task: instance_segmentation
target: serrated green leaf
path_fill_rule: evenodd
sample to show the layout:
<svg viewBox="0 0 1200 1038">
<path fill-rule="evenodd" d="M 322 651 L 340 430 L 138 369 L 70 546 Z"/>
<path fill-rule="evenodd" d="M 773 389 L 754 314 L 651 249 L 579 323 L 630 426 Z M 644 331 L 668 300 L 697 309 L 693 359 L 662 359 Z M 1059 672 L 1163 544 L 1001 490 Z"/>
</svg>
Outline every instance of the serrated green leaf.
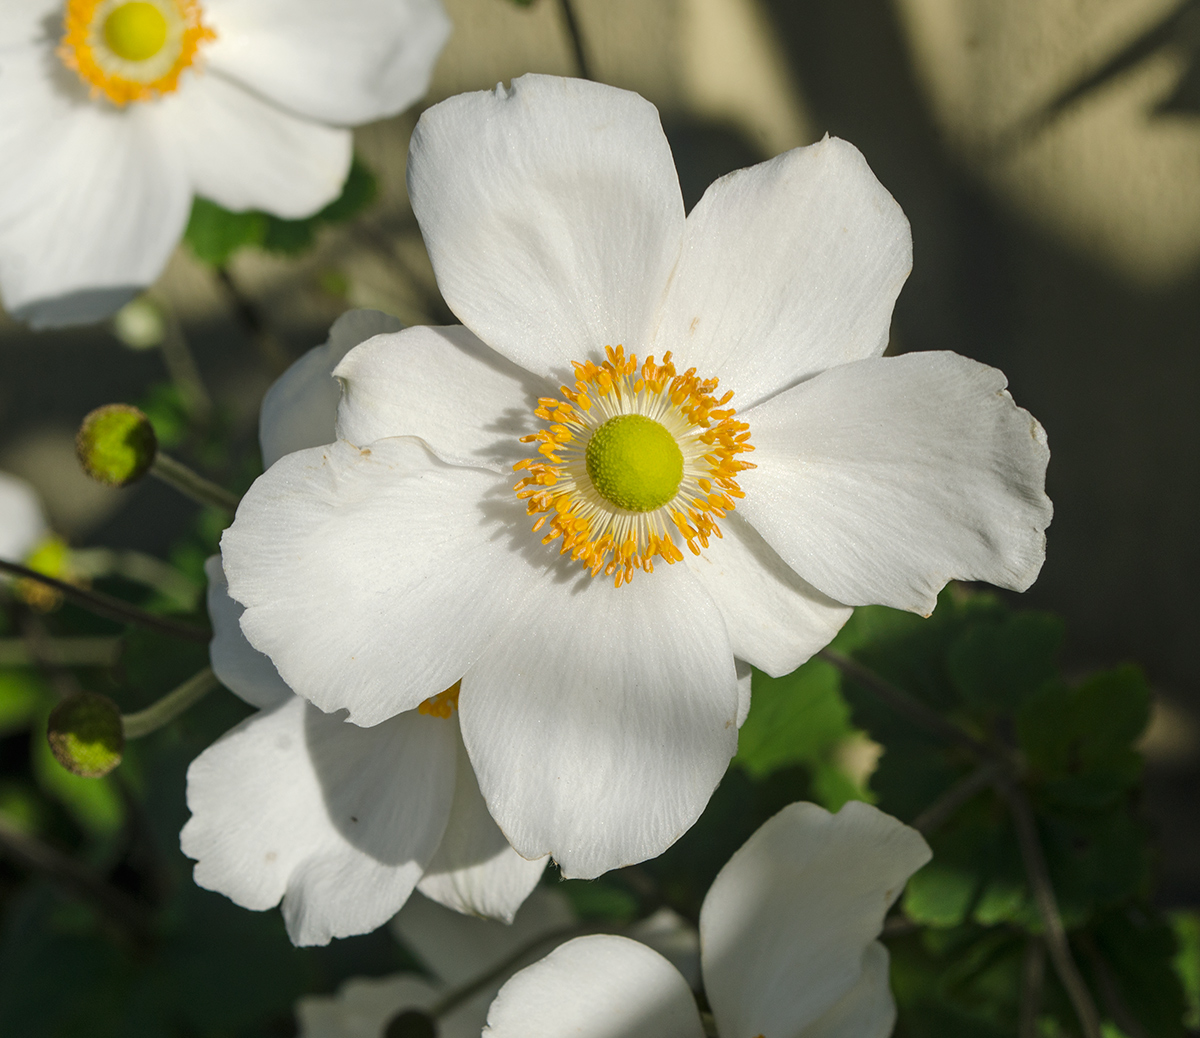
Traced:
<svg viewBox="0 0 1200 1038">
<path fill-rule="evenodd" d="M 207 199 L 196 196 L 193 203 L 183 240 L 199 260 L 212 266 L 223 266 L 239 248 L 261 243 L 266 232 L 267 216 L 257 211 L 232 212 Z"/>
<path fill-rule="evenodd" d="M 967 628 L 949 647 L 946 658 L 947 668 L 951 678 L 966 702 L 985 711 L 1007 713 L 1016 710 L 1023 700 L 1055 676 L 1057 656 L 1064 634 L 1062 621 L 1049 613 L 1021 612 L 1005 618 L 998 623 L 981 623 Z"/>
</svg>

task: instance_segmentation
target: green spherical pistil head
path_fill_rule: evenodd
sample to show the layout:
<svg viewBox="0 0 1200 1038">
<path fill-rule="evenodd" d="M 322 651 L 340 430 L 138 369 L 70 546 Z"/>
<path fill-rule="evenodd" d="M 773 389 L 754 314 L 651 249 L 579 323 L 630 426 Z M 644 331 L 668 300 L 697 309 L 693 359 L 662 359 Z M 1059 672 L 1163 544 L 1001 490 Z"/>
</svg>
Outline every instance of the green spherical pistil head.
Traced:
<svg viewBox="0 0 1200 1038">
<path fill-rule="evenodd" d="M 159 53 L 167 41 L 168 27 L 166 19 L 156 5 L 142 0 L 136 0 L 118 6 L 106 17 L 103 28 L 105 42 L 112 52 L 126 61 L 137 62 L 147 60 Z"/>
<path fill-rule="evenodd" d="M 157 453 L 157 440 L 152 426 L 146 415 L 135 407 L 121 404 L 112 404 L 98 408 L 86 416 L 77 435 L 76 443 L 79 460 L 89 476 L 109 486 L 125 486 L 141 478 L 153 464 Z"/>
<path fill-rule="evenodd" d="M 106 696 L 85 692 L 63 701 L 50 713 L 47 735 L 52 752 L 62 766 L 77 775 L 90 778 L 101 777 L 114 769 L 122 760 L 124 733 L 120 712 L 115 703 Z"/>
<path fill-rule="evenodd" d="M 677 491 L 683 477 L 683 455 L 673 436 L 663 425 L 642 415 L 628 414 L 609 419 L 594 432 L 586 448 L 586 470 L 594 488 L 605 500 L 628 511 L 649 512 L 671 501 Z"/>
</svg>

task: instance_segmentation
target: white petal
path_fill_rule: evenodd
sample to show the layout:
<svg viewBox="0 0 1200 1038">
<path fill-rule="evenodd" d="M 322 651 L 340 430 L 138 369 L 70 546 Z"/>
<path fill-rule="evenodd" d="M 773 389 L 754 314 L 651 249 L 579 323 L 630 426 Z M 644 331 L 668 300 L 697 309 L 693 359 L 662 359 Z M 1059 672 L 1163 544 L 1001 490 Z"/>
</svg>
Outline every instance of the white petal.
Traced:
<svg viewBox="0 0 1200 1038">
<path fill-rule="evenodd" d="M 535 889 L 517 913 L 511 924 L 459 914 L 421 896 L 412 897 L 390 925 L 394 934 L 432 974 L 450 986 L 459 987 L 503 965 L 528 948 L 530 957 L 521 961 L 527 963 L 545 953 L 554 942 L 564 937 L 577 922 L 568 900 L 562 891 L 542 887 Z"/>
<path fill-rule="evenodd" d="M 719 377 L 721 390 L 735 391 L 733 405 L 741 410 L 828 367 L 881 354 L 887 345 L 893 304 L 911 268 L 911 234 L 904 213 L 872 173 L 858 150 L 843 140 L 829 138 L 716 180 L 688 217 L 682 257 L 673 278 L 663 320 L 656 338 L 656 351 L 673 350 L 679 370 L 696 365 L 702 377 Z"/>
<path fill-rule="evenodd" d="M 705 989 L 721 1035 L 797 1035 L 823 1015 L 859 981 L 865 950 L 879 933 L 886 912 L 910 875 L 930 859 L 930 851 L 918 832 L 862 802 L 850 802 L 836 816 L 808 802 L 789 805 L 762 826 L 721 870 L 704 900 L 700 922 Z"/>
<path fill-rule="evenodd" d="M 818 1019 L 803 1031 L 803 1038 L 888 1038 L 892 1031 L 897 1013 L 889 982 L 889 953 L 880 942 L 876 941 L 868 945 L 863 957 L 862 972 L 858 981 L 846 994 Z"/>
<path fill-rule="evenodd" d="M 516 912 L 537 884 L 545 869 L 546 859 L 527 860 L 514 851 L 489 814 L 464 747 L 460 739 L 453 805 L 443 838 L 418 887 L 425 896 L 459 912 L 482 916 L 511 923 Z"/>
<path fill-rule="evenodd" d="M 746 497 L 737 508 L 793 569 L 830 597 L 851 605 L 874 603 L 926 613 L 933 609 L 938 591 L 951 579 L 982 580 L 1019 591 L 1030 586 L 1041 567 L 1052 508 L 1043 488 L 1049 452 L 1041 425 L 1011 400 L 1003 373 L 953 353 L 939 352 L 867 360 L 834 368 L 752 409 L 747 415 L 758 468 L 741 474 Z"/>
<path fill-rule="evenodd" d="M 249 489 L 222 540 L 222 553 L 231 595 L 247 607 L 241 624 L 251 644 L 268 655 L 292 689 L 325 710 L 349 709 L 352 722 L 368 726 L 411 708 L 455 683 L 480 655 L 536 573 L 508 541 L 513 533 L 536 546 L 509 481 L 483 470 L 445 466 L 415 439 L 396 437 L 360 449 L 344 441 L 288 455 L 278 461 Z"/>
<path fill-rule="evenodd" d="M 490 1008 L 484 1038 L 619 1038 L 701 1038 L 703 1031 L 695 1004 L 685 979 L 660 954 L 628 938 L 609 935 L 593 935 L 572 940 L 512 978 L 502 989 Z"/>
<path fill-rule="evenodd" d="M 553 393 L 554 387 L 491 350 L 463 326 L 421 327 L 374 339 L 350 353 L 334 372 L 345 386 L 338 412 L 338 437 L 363 445 L 384 437 L 410 435 L 422 438 L 442 459 L 458 464 L 487 467 L 508 474 L 514 463 L 530 453 L 518 438 L 541 426 L 532 413 L 539 397 Z"/>
<path fill-rule="evenodd" d="M 699 557 L 685 552 L 685 562 L 704 584 L 723 614 L 735 655 L 774 676 L 790 673 L 831 641 L 853 610 L 829 598 L 797 575 L 741 516 L 734 512 L 721 521 L 722 539 L 713 539 Z"/>
<path fill-rule="evenodd" d="M 48 530 L 37 494 L 33 487 L 24 480 L 0 471 L 0 559 L 22 564 Z"/>
<path fill-rule="evenodd" d="M 58 62 L 50 45 L 11 51 L 0 63 L 4 86 L 0 93 L 0 286 L 8 312 L 36 327 L 91 321 L 110 315 L 158 276 L 185 227 L 191 203 L 191 187 L 180 161 L 157 132 L 157 123 L 135 104 L 124 110 L 91 102 L 77 77 Z"/>
<path fill-rule="evenodd" d="M 186 800 L 193 815 L 181 833 L 182 850 L 197 861 L 193 875 L 198 885 L 221 892 L 244 908 L 265 909 L 280 901 L 290 937 L 298 945 L 325 944 L 333 937 L 364 933 L 381 925 L 404 904 L 440 841 L 450 808 L 454 778 L 454 731 L 444 721 L 410 712 L 367 730 L 348 724 L 295 698 L 274 710 L 257 714 L 232 730 L 190 764 Z"/>
<path fill-rule="evenodd" d="M 296 1010 L 300 1038 L 380 1038 L 391 1020 L 406 1009 L 423 1010 L 433 1005 L 442 994 L 442 988 L 415 975 L 399 974 L 380 978 L 353 978 L 341 986 L 335 996 L 305 996 L 298 1000 Z M 444 1032 L 439 1028 L 439 1038 L 443 1038 Z"/>
<path fill-rule="evenodd" d="M 699 990 L 702 982 L 700 958 L 700 945 L 698 932 L 690 922 L 668 907 L 662 907 L 649 916 L 636 922 L 625 930 L 624 935 L 648 946 L 668 960 L 681 974 L 692 990 Z"/>
<path fill-rule="evenodd" d="M 450 23 L 438 0 L 340 0 L 335 4 L 317 0 L 205 0 L 206 21 L 215 29 L 218 38 L 204 50 L 209 68 L 222 71 L 277 104 L 312 119 L 343 125 L 364 123 L 399 113 L 425 94 L 436 59 L 450 32 Z"/>
<path fill-rule="evenodd" d="M 8 5 L 5 11 L 5 16 L 0 22 L 0 48 L 16 50 L 32 45 L 44 46 L 51 41 L 54 46 L 62 30 L 62 0 L 24 0 L 24 3 Z"/>
<path fill-rule="evenodd" d="M 684 213 L 672 156 L 653 105 L 633 93 L 586 81 L 529 74 L 513 81 L 511 89 L 458 95 L 424 112 L 413 135 L 408 162 L 409 193 L 444 297 L 455 314 L 486 343 L 531 372 L 560 379 L 570 377 L 569 361 L 601 355 L 605 344 L 640 352 L 648 337 L 682 241 Z"/>
<path fill-rule="evenodd" d="M 349 130 L 328 127 L 288 113 L 214 71 L 191 79 L 150 107 L 165 138 L 173 141 L 186 167 L 194 192 L 234 211 L 257 209 L 288 219 L 308 217 L 338 197 L 351 165 L 352 142 Z"/>
<path fill-rule="evenodd" d="M 752 682 L 752 672 L 751 665 L 739 659 L 735 659 L 735 663 L 738 686 L 738 705 L 736 722 L 739 730 L 744 723 L 748 715 L 751 704 Z"/>
<path fill-rule="evenodd" d="M 336 439 L 335 425 L 341 388 L 332 373 L 349 350 L 376 335 L 400 330 L 402 326 L 398 319 L 376 310 L 356 309 L 342 314 L 333 324 L 326 342 L 310 350 L 290 366 L 268 389 L 260 408 L 259 437 L 265 469 L 285 454 L 330 443 Z"/>
<path fill-rule="evenodd" d="M 542 582 L 534 593 L 511 603 L 505 627 L 464 679 L 459 702 L 463 737 L 492 815 L 520 854 L 533 858 L 551 852 L 566 877 L 592 878 L 608 870 L 659 855 L 694 823 L 724 772 L 736 746 L 737 680 L 723 621 L 714 604 L 688 571 L 679 565 L 661 566 L 618 589 L 607 578 L 575 577 L 576 569 Z"/>
<path fill-rule="evenodd" d="M 246 639 L 239 622 L 245 608 L 230 598 L 219 556 L 212 556 L 205 562 L 205 572 L 208 578 L 207 605 L 214 636 L 210 644 L 210 661 L 214 672 L 223 685 L 251 705 L 261 708 L 269 708 L 294 698 L 293 692 L 280 676 L 270 659 L 252 647 Z"/>
</svg>

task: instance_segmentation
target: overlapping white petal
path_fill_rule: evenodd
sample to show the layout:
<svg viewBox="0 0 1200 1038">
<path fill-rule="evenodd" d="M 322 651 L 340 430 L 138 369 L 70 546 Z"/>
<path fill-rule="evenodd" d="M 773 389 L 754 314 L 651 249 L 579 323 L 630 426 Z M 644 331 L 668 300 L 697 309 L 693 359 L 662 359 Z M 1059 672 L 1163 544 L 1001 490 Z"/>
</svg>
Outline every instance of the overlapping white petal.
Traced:
<svg viewBox="0 0 1200 1038">
<path fill-rule="evenodd" d="M 614 592 L 610 582 L 593 580 L 575 570 L 547 575 L 529 594 L 507 601 L 504 627 L 464 678 L 460 703 L 463 736 L 490 811 L 514 847 L 529 858 L 551 853 L 566 877 L 592 878 L 609 869 L 655 856 L 681 836 L 700 814 L 735 751 L 738 690 L 733 658 L 718 610 L 687 570 L 676 566 Z"/>
<path fill-rule="evenodd" d="M 605 344 L 637 350 L 649 337 L 683 238 L 684 211 L 672 157 L 654 106 L 635 94 L 583 81 L 529 74 L 513 81 L 510 89 L 452 97 L 424 113 L 413 136 L 408 163 L 409 192 L 444 298 L 462 322 L 491 347 L 534 374 L 560 379 L 570 374 L 570 362 L 601 354 Z"/>
<path fill-rule="evenodd" d="M 723 868 L 704 900 L 700 922 L 705 989 L 721 1035 L 798 1035 L 837 1004 L 859 981 L 866 950 L 880 931 L 885 913 L 899 895 L 908 877 L 930 858 L 928 847 L 917 832 L 868 805 L 851 801 L 836 816 L 811 803 L 792 804 L 764 824 Z"/>
<path fill-rule="evenodd" d="M 343 314 L 333 323 L 326 343 L 311 349 L 295 362 L 274 382 L 265 395 L 260 408 L 259 437 L 264 469 L 268 468 L 284 455 L 307 448 L 325 445 L 336 440 L 335 422 L 341 393 L 340 383 L 333 376 L 334 370 L 350 350 L 374 336 L 398 331 L 403 327 L 398 319 L 376 310 L 356 309 Z"/>
<path fill-rule="evenodd" d="M 746 416 L 753 429 L 757 469 L 742 474 L 746 498 L 738 510 L 796 572 L 834 599 L 852 605 L 875 603 L 927 613 L 933 609 L 938 591 L 951 579 L 982 580 L 1021 591 L 1033 582 L 1044 560 L 1045 534 L 1053 510 L 1043 488 L 1049 452 L 1041 425 L 1011 400 L 1003 373 L 953 353 L 916 353 L 893 358 L 876 358 L 836 367 L 750 410 Z"/>
<path fill-rule="evenodd" d="M 880 355 L 887 345 L 893 305 L 911 267 L 911 237 L 906 217 L 851 143 L 828 138 L 809 147 L 795 149 L 764 163 L 729 174 L 714 183 L 688 217 L 682 252 L 651 353 L 673 350 L 680 370 L 693 366 L 735 393 L 734 406 L 742 410 L 786 387 L 838 364 Z"/>
<path fill-rule="evenodd" d="M 443 720 L 408 712 L 367 730 L 346 723 L 296 698 L 246 720 L 199 756 L 189 767 L 187 799 L 192 816 L 180 835 L 183 852 L 198 860 L 193 874 L 198 885 L 218 890 L 245 908 L 262 909 L 281 902 L 290 937 L 297 944 L 324 944 L 334 937 L 366 932 L 382 924 L 405 903 L 441 840 L 449 812 L 455 777 L 453 731 Z"/>
</svg>

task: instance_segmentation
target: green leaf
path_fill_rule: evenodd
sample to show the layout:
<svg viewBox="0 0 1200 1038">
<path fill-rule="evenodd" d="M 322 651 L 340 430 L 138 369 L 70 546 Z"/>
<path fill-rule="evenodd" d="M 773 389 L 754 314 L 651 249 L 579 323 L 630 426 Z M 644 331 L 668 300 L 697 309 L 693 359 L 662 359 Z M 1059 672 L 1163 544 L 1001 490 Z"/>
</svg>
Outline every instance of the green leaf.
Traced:
<svg viewBox="0 0 1200 1038">
<path fill-rule="evenodd" d="M 0 736 L 20 730 L 32 724 L 42 703 L 47 701 L 48 693 L 43 680 L 33 670 L 17 669 L 0 670 Z"/>
<path fill-rule="evenodd" d="M 1175 911 L 1170 917 L 1177 944 L 1177 951 L 1172 960 L 1172 964 L 1185 992 L 1187 1007 L 1184 1022 L 1188 1030 L 1200 1030 L 1200 911 Z"/>
<path fill-rule="evenodd" d="M 260 244 L 266 232 L 267 215 L 256 211 L 232 212 L 204 198 L 198 196 L 193 199 L 192 209 L 184 236 L 184 240 L 196 257 L 203 262 L 212 266 L 223 266 L 239 248 Z"/>
<path fill-rule="evenodd" d="M 1178 952 L 1176 937 L 1169 922 L 1147 906 L 1132 904 L 1105 914 L 1095 925 L 1092 961 L 1084 960 L 1083 967 L 1094 973 L 1097 968 L 1094 957 L 1098 955 L 1105 965 L 1111 981 L 1125 1007 L 1142 1026 L 1148 1038 L 1180 1038 L 1184 1033 L 1183 1019 L 1188 1007 L 1184 984 L 1171 966 Z"/>
<path fill-rule="evenodd" d="M 985 711 L 1006 713 L 1014 711 L 1025 698 L 1055 676 L 1057 669 L 1057 656 L 1065 633 L 1062 621 L 1049 613 L 1022 612 L 1005 618 L 999 623 L 982 623 L 968 628 L 950 646 L 946 656 L 947 668 L 953 682 L 968 703 Z"/>
<path fill-rule="evenodd" d="M 625 923 L 635 918 L 638 912 L 638 901 L 630 892 L 610 881 L 601 880 L 570 880 L 555 884 L 554 889 L 566 895 L 576 915 L 582 920 L 600 919 Z"/>
</svg>

